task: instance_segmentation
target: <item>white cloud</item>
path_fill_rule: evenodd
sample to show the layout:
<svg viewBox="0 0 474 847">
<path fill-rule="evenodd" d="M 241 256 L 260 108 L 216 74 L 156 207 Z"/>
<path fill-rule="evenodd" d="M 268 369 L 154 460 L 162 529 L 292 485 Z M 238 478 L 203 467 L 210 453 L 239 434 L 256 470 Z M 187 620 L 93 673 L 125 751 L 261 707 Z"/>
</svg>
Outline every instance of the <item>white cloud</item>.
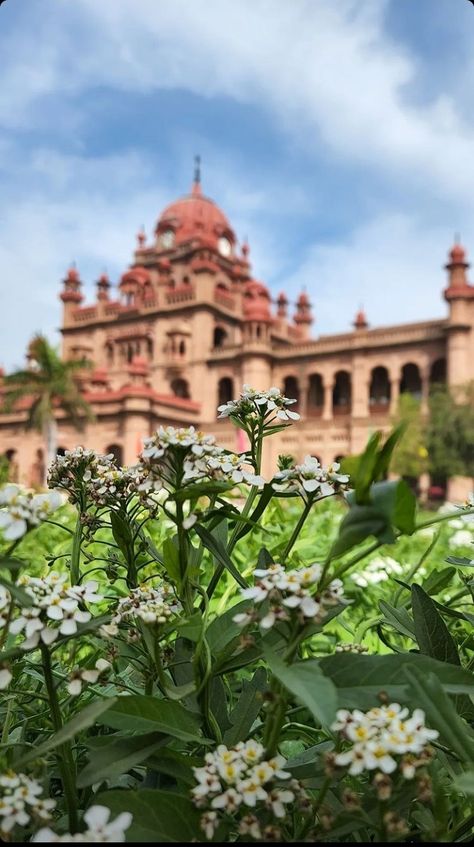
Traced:
<svg viewBox="0 0 474 847">
<path fill-rule="evenodd" d="M 332 244 L 315 244 L 311 246 L 304 261 L 288 282 L 289 289 L 294 295 L 305 285 L 314 306 L 316 335 L 349 330 L 358 309 L 363 306 L 370 325 L 384 325 L 444 317 L 447 311 L 441 294 L 446 284 L 446 275 L 442 267 L 444 245 L 449 244 L 451 233 L 442 227 L 429 227 L 415 216 L 386 214 L 357 228 L 346 238 Z"/>
</svg>

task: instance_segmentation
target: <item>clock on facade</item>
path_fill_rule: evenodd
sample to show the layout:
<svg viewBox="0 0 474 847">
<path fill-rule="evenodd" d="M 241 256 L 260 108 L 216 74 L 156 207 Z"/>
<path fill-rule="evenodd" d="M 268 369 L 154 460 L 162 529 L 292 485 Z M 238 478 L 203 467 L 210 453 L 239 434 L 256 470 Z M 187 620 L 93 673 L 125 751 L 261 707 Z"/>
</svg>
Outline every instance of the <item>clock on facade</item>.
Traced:
<svg viewBox="0 0 474 847">
<path fill-rule="evenodd" d="M 160 236 L 159 239 L 160 246 L 166 249 L 170 249 L 174 244 L 174 233 L 172 229 L 165 230 Z"/>
<path fill-rule="evenodd" d="M 232 251 L 232 245 L 229 239 L 225 237 L 220 237 L 218 243 L 218 247 L 219 251 L 223 256 L 227 257 L 231 255 Z"/>
</svg>

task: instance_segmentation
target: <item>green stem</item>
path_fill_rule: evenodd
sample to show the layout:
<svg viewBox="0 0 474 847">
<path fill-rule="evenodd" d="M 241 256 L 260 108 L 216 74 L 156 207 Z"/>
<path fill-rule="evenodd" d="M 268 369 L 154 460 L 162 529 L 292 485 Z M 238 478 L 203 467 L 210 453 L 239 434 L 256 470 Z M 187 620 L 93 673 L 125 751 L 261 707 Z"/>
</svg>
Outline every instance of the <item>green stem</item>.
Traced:
<svg viewBox="0 0 474 847">
<path fill-rule="evenodd" d="M 71 585 L 79 585 L 80 573 L 81 546 L 83 534 L 83 525 L 81 519 L 81 511 L 78 515 L 74 532 L 72 544 L 71 559 L 71 569 L 70 573 L 71 577 Z"/>
<path fill-rule="evenodd" d="M 178 548 L 181 583 L 181 600 L 185 610 L 188 615 L 192 614 L 194 609 L 194 599 L 192 586 L 189 580 L 188 571 L 187 542 L 186 542 L 185 531 L 183 525 L 184 517 L 183 504 L 177 500 L 176 505 L 176 520 L 178 540 Z"/>
<path fill-rule="evenodd" d="M 78 827 L 77 808 L 77 794 L 75 774 L 75 765 L 70 742 L 66 742 L 58 748 L 57 758 L 61 776 L 68 811 L 69 827 L 72 833 L 76 832 Z M 44 675 L 50 706 L 52 723 L 56 732 L 60 731 L 63 726 L 60 706 L 54 681 L 51 663 L 51 658 L 48 648 L 42 644 L 41 651 Z"/>
<path fill-rule="evenodd" d="M 434 537 L 430 543 L 428 547 L 424 552 L 418 562 L 416 562 L 404 580 L 405 582 L 409 583 L 413 578 L 417 572 L 422 566 L 433 549 L 438 540 L 440 536 L 439 531 Z M 394 598 L 393 605 L 396 607 L 402 593 L 404 589 L 401 585 L 397 591 Z"/>
<path fill-rule="evenodd" d="M 304 510 L 300 516 L 291 536 L 280 559 L 281 564 L 284 564 L 293 546 L 296 541 L 305 522 L 310 512 L 313 501 L 311 497 L 305 504 Z"/>
</svg>

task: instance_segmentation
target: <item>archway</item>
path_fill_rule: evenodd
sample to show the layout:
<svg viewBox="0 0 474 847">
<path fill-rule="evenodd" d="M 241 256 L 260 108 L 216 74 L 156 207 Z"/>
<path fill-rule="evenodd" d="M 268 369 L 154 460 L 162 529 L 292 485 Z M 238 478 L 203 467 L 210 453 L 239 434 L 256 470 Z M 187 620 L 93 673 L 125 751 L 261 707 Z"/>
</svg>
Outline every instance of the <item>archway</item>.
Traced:
<svg viewBox="0 0 474 847">
<path fill-rule="evenodd" d="M 307 400 L 307 414 L 311 416 L 318 416 L 322 414 L 324 403 L 324 387 L 321 374 L 318 373 L 310 375 L 309 380 Z"/>
<path fill-rule="evenodd" d="M 371 412 L 375 412 L 386 411 L 390 403 L 391 389 L 389 375 L 387 369 L 383 366 L 377 366 L 372 371 L 369 392 L 369 404 Z"/>
<path fill-rule="evenodd" d="M 300 401 L 300 392 L 298 379 L 294 376 L 287 376 L 284 380 L 283 393 L 285 397 L 296 400 L 296 403 L 292 405 L 291 409 L 295 410 L 297 409 Z"/>
<path fill-rule="evenodd" d="M 180 378 L 175 378 L 171 383 L 171 389 L 174 396 L 184 399 L 190 399 L 190 394 L 188 382 L 184 379 Z"/>
<path fill-rule="evenodd" d="M 123 449 L 121 445 L 115 444 L 110 444 L 105 449 L 105 454 L 112 454 L 117 465 L 122 467 L 123 463 Z"/>
<path fill-rule="evenodd" d="M 228 377 L 224 377 L 219 380 L 218 387 L 218 406 L 223 405 L 231 401 L 234 397 L 234 391 L 233 380 Z"/>
<path fill-rule="evenodd" d="M 335 380 L 333 390 L 333 414 L 349 414 L 351 410 L 351 375 L 346 371 L 338 371 L 335 376 Z"/>
<path fill-rule="evenodd" d="M 421 399 L 422 389 L 422 383 L 419 369 L 417 365 L 413 363 L 408 363 L 403 366 L 400 384 L 400 394 L 409 393 L 417 399 Z"/>
</svg>

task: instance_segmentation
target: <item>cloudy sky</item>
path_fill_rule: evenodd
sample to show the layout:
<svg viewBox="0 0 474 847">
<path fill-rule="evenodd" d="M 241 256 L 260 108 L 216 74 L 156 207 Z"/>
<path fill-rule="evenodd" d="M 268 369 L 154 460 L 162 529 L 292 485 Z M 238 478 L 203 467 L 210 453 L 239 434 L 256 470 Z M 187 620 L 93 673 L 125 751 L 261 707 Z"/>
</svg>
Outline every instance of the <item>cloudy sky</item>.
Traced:
<svg viewBox="0 0 474 847">
<path fill-rule="evenodd" d="M 240 239 L 248 235 L 255 276 L 270 284 L 275 294 L 284 287 L 293 299 L 304 284 L 314 304 L 316 334 L 347 330 L 359 305 L 364 305 L 372 325 L 443 316 L 443 263 L 455 231 L 474 254 L 474 6 L 463 0 L 9 0 L 0 9 L 0 363 L 8 368 L 22 363 L 24 348 L 32 333 L 41 330 L 58 340 L 60 280 L 69 264 L 75 260 L 90 300 L 95 279 L 106 268 L 114 281 L 130 262 L 139 226 L 151 233 L 162 206 L 189 189 L 195 152 L 203 157 L 203 190 L 223 207 Z"/>
</svg>

